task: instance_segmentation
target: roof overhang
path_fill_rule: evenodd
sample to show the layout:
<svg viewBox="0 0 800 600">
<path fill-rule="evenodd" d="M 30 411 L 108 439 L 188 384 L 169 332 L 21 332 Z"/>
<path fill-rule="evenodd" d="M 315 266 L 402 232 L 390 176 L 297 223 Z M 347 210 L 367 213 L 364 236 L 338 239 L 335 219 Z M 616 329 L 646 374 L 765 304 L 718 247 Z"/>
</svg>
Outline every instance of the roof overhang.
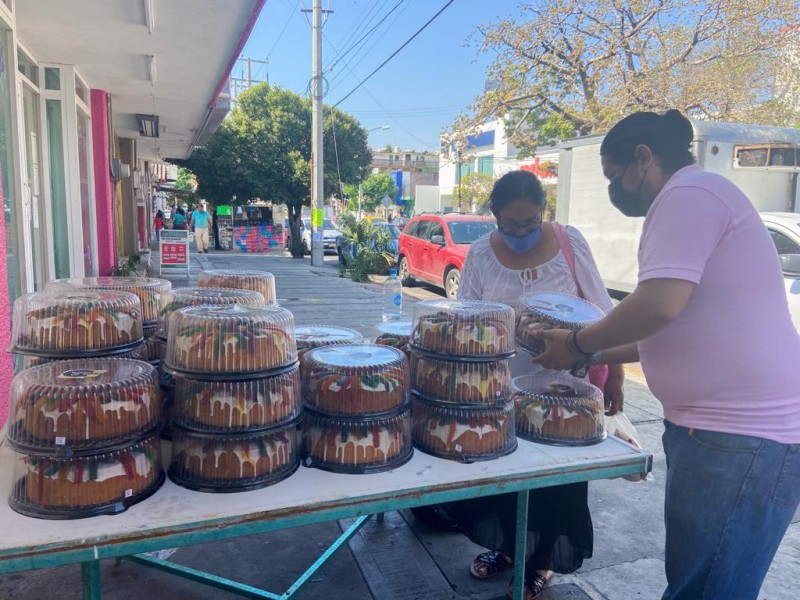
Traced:
<svg viewBox="0 0 800 600">
<path fill-rule="evenodd" d="M 152 159 L 162 157 L 187 158 L 195 146 L 207 142 L 231 106 L 226 84 L 228 77 L 252 30 L 266 0 L 119 0 L 82 0 L 76 3 L 57 0 L 27 0 L 15 3 L 18 38 L 40 62 L 74 65 L 91 88 L 104 90 L 111 95 L 114 134 L 139 139 L 138 156 Z M 135 114 L 158 115 L 160 133 L 157 138 L 141 137 Z"/>
</svg>

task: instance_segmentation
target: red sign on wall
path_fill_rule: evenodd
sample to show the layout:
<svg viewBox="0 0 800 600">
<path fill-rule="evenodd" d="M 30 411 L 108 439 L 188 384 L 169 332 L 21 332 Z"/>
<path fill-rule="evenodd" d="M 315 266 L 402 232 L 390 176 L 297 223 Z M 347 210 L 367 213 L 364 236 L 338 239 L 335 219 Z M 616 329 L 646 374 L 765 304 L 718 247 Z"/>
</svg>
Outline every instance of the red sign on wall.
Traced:
<svg viewBox="0 0 800 600">
<path fill-rule="evenodd" d="M 166 265 L 169 264 L 184 265 L 188 262 L 187 257 L 187 245 L 183 243 L 172 243 L 164 242 L 161 247 L 162 256 L 161 259 L 162 264 Z"/>
</svg>

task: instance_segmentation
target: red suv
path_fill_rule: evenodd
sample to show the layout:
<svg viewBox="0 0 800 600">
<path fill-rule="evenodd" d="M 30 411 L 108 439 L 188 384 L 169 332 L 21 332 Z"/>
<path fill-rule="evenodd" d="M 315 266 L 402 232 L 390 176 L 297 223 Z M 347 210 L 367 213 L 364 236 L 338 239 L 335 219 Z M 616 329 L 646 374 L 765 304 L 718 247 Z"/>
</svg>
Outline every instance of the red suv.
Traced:
<svg viewBox="0 0 800 600">
<path fill-rule="evenodd" d="M 472 242 L 497 228 L 494 218 L 456 213 L 445 214 L 424 214 L 411 218 L 399 237 L 398 274 L 403 285 L 411 285 L 418 279 L 444 288 L 447 298 L 455 299 L 465 258 Z"/>
</svg>

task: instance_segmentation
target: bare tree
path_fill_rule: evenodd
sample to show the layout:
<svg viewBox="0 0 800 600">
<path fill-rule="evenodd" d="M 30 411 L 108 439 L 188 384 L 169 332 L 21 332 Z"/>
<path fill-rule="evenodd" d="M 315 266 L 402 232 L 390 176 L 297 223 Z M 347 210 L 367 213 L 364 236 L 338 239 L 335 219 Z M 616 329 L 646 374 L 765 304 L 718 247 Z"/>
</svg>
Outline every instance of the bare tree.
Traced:
<svg viewBox="0 0 800 600">
<path fill-rule="evenodd" d="M 539 142 L 602 131 L 624 115 L 637 110 L 661 111 L 676 107 L 695 117 L 713 120 L 757 120 L 763 123 L 788 125 L 799 122 L 797 106 L 774 94 L 775 76 L 791 67 L 785 59 L 785 44 L 798 43 L 791 35 L 792 25 L 800 13 L 797 0 L 544 0 L 519 6 L 518 16 L 476 29 L 472 37 L 480 51 L 497 54 L 487 74 L 487 90 L 445 133 L 446 140 L 463 149 L 467 138 L 489 119 L 504 119 L 511 141 L 528 153 Z"/>
</svg>

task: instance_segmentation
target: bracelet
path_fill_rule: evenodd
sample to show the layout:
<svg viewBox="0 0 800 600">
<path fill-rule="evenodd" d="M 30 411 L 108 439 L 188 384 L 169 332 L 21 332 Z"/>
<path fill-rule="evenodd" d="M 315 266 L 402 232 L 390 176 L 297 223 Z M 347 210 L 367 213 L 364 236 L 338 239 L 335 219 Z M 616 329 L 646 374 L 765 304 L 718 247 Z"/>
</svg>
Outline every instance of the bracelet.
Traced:
<svg viewBox="0 0 800 600">
<path fill-rule="evenodd" d="M 577 335 L 580 330 L 572 332 L 572 342 L 575 348 L 578 352 L 579 353 L 584 356 L 590 356 L 592 353 L 587 352 L 582 349 L 578 343 L 577 339 Z"/>
</svg>

